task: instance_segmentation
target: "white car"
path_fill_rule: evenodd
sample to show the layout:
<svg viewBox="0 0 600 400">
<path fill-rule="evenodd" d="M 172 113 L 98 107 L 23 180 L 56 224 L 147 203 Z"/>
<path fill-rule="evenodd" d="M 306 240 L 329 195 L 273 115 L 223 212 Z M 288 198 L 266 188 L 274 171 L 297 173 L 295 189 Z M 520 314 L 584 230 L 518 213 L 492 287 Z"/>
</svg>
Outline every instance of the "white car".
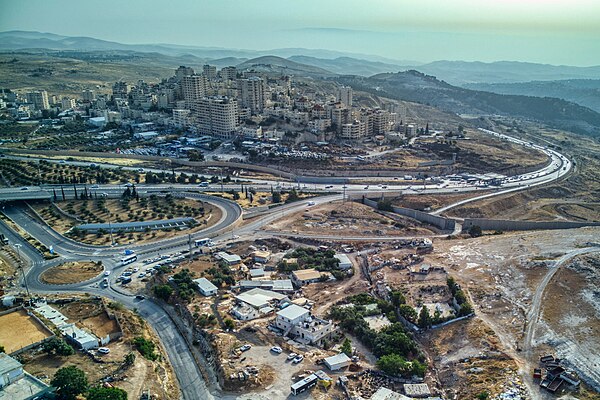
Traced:
<svg viewBox="0 0 600 400">
<path fill-rule="evenodd" d="M 104 354 L 108 354 L 110 351 L 110 349 L 105 347 L 102 347 L 98 348 L 98 353 Z"/>
<path fill-rule="evenodd" d="M 297 364 L 303 361 L 304 358 L 303 355 L 299 355 L 295 357 L 292 361 L 293 364 Z"/>
<path fill-rule="evenodd" d="M 295 359 L 298 355 L 297 353 L 290 353 L 287 358 L 287 360 L 291 360 Z"/>
<path fill-rule="evenodd" d="M 271 347 L 270 351 L 277 354 L 281 354 L 282 352 L 282 348 L 278 346 L 275 346 Z"/>
<path fill-rule="evenodd" d="M 108 276 L 112 273 L 111 272 L 110 270 L 106 270 L 105 272 L 104 270 L 104 276 Z"/>
<path fill-rule="evenodd" d="M 314 206 L 315 204 L 315 202 L 313 201 L 309 201 L 307 204 L 307 206 Z"/>
</svg>

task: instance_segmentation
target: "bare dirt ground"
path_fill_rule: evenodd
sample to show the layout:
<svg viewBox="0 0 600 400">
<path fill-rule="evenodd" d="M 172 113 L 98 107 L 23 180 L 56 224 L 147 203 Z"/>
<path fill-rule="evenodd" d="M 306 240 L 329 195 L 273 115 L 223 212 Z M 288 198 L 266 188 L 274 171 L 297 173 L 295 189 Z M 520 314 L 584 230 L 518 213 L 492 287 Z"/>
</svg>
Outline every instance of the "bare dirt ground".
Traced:
<svg viewBox="0 0 600 400">
<path fill-rule="evenodd" d="M 441 388 L 449 398 L 464 399 L 474 399 L 479 395 L 487 392 L 491 399 L 512 388 L 517 388 L 518 392 L 524 394 L 524 388 L 519 388 L 521 384 L 518 374 L 518 367 L 514 360 L 502 351 L 502 346 L 494 331 L 478 318 L 474 318 L 455 323 L 440 329 L 430 331 L 420 338 L 435 366 L 434 372 L 441 383 Z"/>
<path fill-rule="evenodd" d="M 541 354 L 549 351 L 561 354 L 580 374 L 585 374 L 586 364 L 580 362 L 586 359 L 581 353 L 591 350 L 585 342 L 591 340 L 584 334 L 570 334 L 565 337 L 576 345 L 560 347 L 565 340 L 548 340 L 545 346 L 536 347 L 528 360 L 519 350 L 522 345 L 526 323 L 525 316 L 530 308 L 535 290 L 556 259 L 568 252 L 588 245 L 600 236 L 600 228 L 584 228 L 575 230 L 524 232 L 489 236 L 465 240 L 435 240 L 435 252 L 424 257 L 430 262 L 445 265 L 467 290 L 474 304 L 478 317 L 492 328 L 502 345 L 501 349 L 516 360 L 523 378 L 530 390 L 533 398 L 547 398 L 548 394 L 544 392 L 530 380 L 532 370 Z M 597 317 L 596 310 L 589 307 L 579 307 L 578 314 L 571 320 L 564 315 L 573 305 L 554 300 L 544 302 L 544 315 L 555 315 L 563 324 L 557 332 L 565 332 L 565 321 L 579 322 L 583 333 L 590 327 L 587 323 Z M 550 326 L 538 329 L 534 338 L 534 345 L 542 344 L 544 339 L 554 327 L 552 323 L 544 322 Z M 567 302 L 573 296 L 562 288 L 559 293 L 550 286 L 546 288 L 546 296 L 564 295 Z M 581 289 L 585 293 L 595 293 L 591 288 Z M 562 282 L 555 276 L 553 282 Z M 587 282 L 591 281 L 588 273 Z"/>
<path fill-rule="evenodd" d="M 18 279 L 18 273 L 17 269 L 18 261 L 18 256 L 12 247 L 8 246 L 2 246 L 0 249 L 0 294 L 5 293 L 16 287 Z"/>
<path fill-rule="evenodd" d="M 0 316 L 0 344 L 5 347 L 6 353 L 11 353 L 17 350 L 42 340 L 50 336 L 50 333 L 34 319 L 28 315 L 25 310 L 21 310 Z"/>
<path fill-rule="evenodd" d="M 425 236 L 434 234 L 431 230 L 424 227 L 412 220 L 395 215 L 389 216 L 368 206 L 353 202 L 344 202 L 340 201 L 314 207 L 309 207 L 305 210 L 294 213 L 265 226 L 264 230 L 282 230 L 305 234 L 336 235 L 345 234 L 349 236 Z"/>
<path fill-rule="evenodd" d="M 68 262 L 51 268 L 43 272 L 40 278 L 44 283 L 56 285 L 71 284 L 85 281 L 95 277 L 101 273 L 104 269 L 101 263 L 89 262 Z"/>
<path fill-rule="evenodd" d="M 426 210 L 428 209 L 432 211 L 454 203 L 463 200 L 483 194 L 484 193 L 478 191 L 476 195 L 467 193 L 459 194 L 433 195 L 405 195 L 392 199 L 392 203 L 397 206 L 420 210 Z"/>
</svg>

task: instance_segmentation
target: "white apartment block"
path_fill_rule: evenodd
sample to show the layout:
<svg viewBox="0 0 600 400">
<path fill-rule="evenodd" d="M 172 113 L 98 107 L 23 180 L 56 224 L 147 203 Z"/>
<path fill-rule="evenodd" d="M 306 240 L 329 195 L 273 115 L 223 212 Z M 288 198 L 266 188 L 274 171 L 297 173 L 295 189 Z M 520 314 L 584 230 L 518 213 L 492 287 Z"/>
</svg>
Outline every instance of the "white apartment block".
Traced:
<svg viewBox="0 0 600 400">
<path fill-rule="evenodd" d="M 199 75 L 189 75 L 182 78 L 181 86 L 182 90 L 182 95 L 186 105 L 186 108 L 192 109 L 195 103 L 204 97 L 206 92 L 206 77 Z"/>
<path fill-rule="evenodd" d="M 338 88 L 336 100 L 340 102 L 346 106 L 351 108 L 353 104 L 353 92 L 351 87 L 347 86 L 343 86 L 339 88 Z"/>
<path fill-rule="evenodd" d="M 309 310 L 295 304 L 291 304 L 276 313 L 275 326 L 283 331 L 284 336 L 289 336 L 301 343 L 321 346 L 324 340 L 330 339 L 335 331 L 335 327 L 332 321 L 325 320 L 312 316 Z"/>
<path fill-rule="evenodd" d="M 343 124 L 341 131 L 340 138 L 344 139 L 353 140 L 357 140 L 362 138 L 366 136 L 366 126 L 365 122 L 355 120 L 349 124 Z"/>
<path fill-rule="evenodd" d="M 266 92 L 265 81 L 261 78 L 256 76 L 243 79 L 238 79 L 237 83 L 238 95 L 238 99 L 242 108 L 249 108 L 252 114 L 256 115 L 260 113 L 264 110 L 266 101 Z"/>
<path fill-rule="evenodd" d="M 27 102 L 33 104 L 36 110 L 47 110 L 50 108 L 48 94 L 44 89 L 40 91 L 28 92 L 26 95 Z"/>
<path fill-rule="evenodd" d="M 221 69 L 219 74 L 220 74 L 221 79 L 225 81 L 233 81 L 237 79 L 237 71 L 236 67 L 230 66 Z"/>
<path fill-rule="evenodd" d="M 236 100 L 223 97 L 206 97 L 197 101 L 195 110 L 198 123 L 198 127 L 201 133 L 214 136 L 223 139 L 231 139 L 236 135 L 238 128 L 238 108 Z"/>
<path fill-rule="evenodd" d="M 206 64 L 206 65 L 203 66 L 203 74 L 207 79 L 212 80 L 216 79 L 217 75 L 217 71 L 216 66 L 214 66 Z"/>
<path fill-rule="evenodd" d="M 189 76 L 194 75 L 194 69 L 190 67 L 183 66 L 179 66 L 175 71 L 176 82 L 181 82 L 185 76 Z"/>
<path fill-rule="evenodd" d="M 61 100 L 61 108 L 62 110 L 73 109 L 76 107 L 76 100 L 68 97 L 63 97 Z"/>
<path fill-rule="evenodd" d="M 191 110 L 187 109 L 174 109 L 173 112 L 173 123 L 176 127 L 180 128 L 184 128 L 190 125 L 191 119 L 190 121 L 191 115 Z"/>
</svg>

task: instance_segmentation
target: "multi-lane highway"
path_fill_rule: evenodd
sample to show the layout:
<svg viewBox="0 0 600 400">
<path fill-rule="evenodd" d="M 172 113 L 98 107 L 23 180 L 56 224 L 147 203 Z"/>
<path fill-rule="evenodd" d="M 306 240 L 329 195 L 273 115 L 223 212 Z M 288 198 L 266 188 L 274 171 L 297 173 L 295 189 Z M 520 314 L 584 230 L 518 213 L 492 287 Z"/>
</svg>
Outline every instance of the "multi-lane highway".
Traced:
<svg viewBox="0 0 600 400">
<path fill-rule="evenodd" d="M 102 277 L 78 284 L 62 286 L 44 285 L 39 279 L 41 272 L 65 260 L 102 260 L 105 268 L 116 272 L 110 276 L 113 281 L 120 271 L 125 268 L 119 261 L 123 253 L 123 247 L 100 247 L 83 244 L 64 237 L 42 222 L 23 204 L 6 205 L 3 211 L 10 219 L 46 246 L 52 246 L 61 257 L 52 261 L 45 261 L 31 245 L 1 222 L 0 231 L 6 235 L 11 243 L 22 243 L 21 251 L 24 257 L 30 260 L 31 266 L 26 278 L 27 285 L 32 292 L 41 293 L 64 291 L 86 292 L 111 298 L 130 308 L 137 308 L 141 314 L 156 331 L 164 345 L 181 386 L 183 399 L 213 398 L 204 382 L 183 338 L 174 324 L 160 307 L 148 300 L 138 301 L 120 291 L 115 290 L 113 285 L 102 289 L 98 284 Z M 373 196 L 400 194 L 434 194 L 486 191 L 480 198 L 494 196 L 552 182 L 570 172 L 573 163 L 555 150 L 490 131 L 482 131 L 499 139 L 513 142 L 545 153 L 550 158 L 546 166 L 535 172 L 499 179 L 494 187 L 486 186 L 480 181 L 469 181 L 455 177 L 443 177 L 418 184 L 398 178 L 398 183 L 387 185 L 370 185 L 353 183 L 351 178 L 344 184 L 333 182 L 308 185 L 260 180 L 247 180 L 243 186 L 251 186 L 258 190 L 298 187 L 319 192 L 325 195 L 312 199 L 315 206 L 348 197 Z M 205 188 L 174 184 L 164 185 L 137 185 L 137 191 L 143 196 L 163 192 L 209 201 L 223 211 L 223 216 L 217 224 L 193 235 L 192 239 L 210 236 L 217 242 L 223 242 L 237 236 L 250 237 L 270 222 L 305 208 L 306 202 L 294 203 L 259 212 L 242 226 L 235 226 L 242 213 L 239 205 L 227 200 L 202 194 L 203 191 L 228 190 L 240 190 L 240 183 Z M 183 236 L 150 244 L 126 247 L 137 252 L 138 261 L 148 260 L 161 252 L 175 253 L 189 248 L 189 237 Z M 121 185 L 95 185 L 87 188 L 103 196 L 119 197 L 125 188 Z M 52 185 L 39 188 L 5 190 L 0 193 L 0 201 L 3 195 L 15 197 L 24 196 L 34 190 L 52 193 Z M 66 197 L 73 197 L 72 187 L 64 186 Z M 89 163 L 78 161 L 64 161 L 76 165 Z M 117 167 L 98 164 L 98 166 L 112 168 Z M 339 183 L 339 176 L 334 180 Z"/>
</svg>

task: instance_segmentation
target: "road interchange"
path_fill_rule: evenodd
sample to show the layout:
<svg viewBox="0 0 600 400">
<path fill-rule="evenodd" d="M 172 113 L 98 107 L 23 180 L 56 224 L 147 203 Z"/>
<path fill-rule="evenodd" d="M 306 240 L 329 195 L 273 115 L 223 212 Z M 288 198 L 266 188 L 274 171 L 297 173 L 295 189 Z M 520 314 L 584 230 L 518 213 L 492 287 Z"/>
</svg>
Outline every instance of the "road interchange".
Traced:
<svg viewBox="0 0 600 400">
<path fill-rule="evenodd" d="M 40 294 L 62 292 L 83 292 L 106 297 L 122 303 L 129 308 L 136 308 L 158 334 L 178 378 L 184 399 L 214 398 L 204 380 L 201 372 L 187 349 L 187 344 L 174 323 L 160 307 L 151 301 L 136 301 L 134 297 L 114 288 L 113 284 L 104 289 L 98 285 L 103 276 L 78 284 L 56 286 L 44 284 L 39 278 L 42 272 L 66 260 L 82 260 L 103 261 L 105 268 L 117 272 L 110 276 L 113 282 L 119 270 L 124 269 L 119 260 L 124 248 L 135 250 L 139 261 L 144 261 L 163 251 L 175 252 L 185 250 L 189 247 L 190 237 L 185 236 L 137 246 L 91 246 L 66 238 L 41 221 L 24 205 L 5 206 L 3 211 L 6 216 L 40 242 L 47 246 L 52 246 L 61 257 L 47 262 L 36 249 L 4 223 L 0 223 L 0 232 L 4 233 L 11 243 L 20 243 L 23 256 L 30 261 L 31 266 L 25 279 L 26 285 L 31 292 Z M 437 214 L 468 202 L 526 189 L 533 186 L 548 184 L 566 175 L 571 171 L 573 164 L 567 157 L 550 148 L 536 145 L 506 135 L 484 130 L 488 134 L 546 153 L 550 159 L 547 165 L 535 172 L 504 178 L 497 187 L 482 187 L 480 181 L 471 184 L 443 179 L 436 183 L 427 181 L 422 187 L 413 183 L 382 185 L 373 188 L 362 183 L 324 183 L 314 184 L 288 183 L 263 180 L 248 180 L 242 183 L 226 184 L 203 188 L 175 184 L 165 185 L 137 185 L 137 190 L 143 195 L 170 193 L 210 201 L 223 210 L 223 217 L 216 225 L 193 235 L 192 239 L 211 235 L 214 241 L 223 243 L 237 236 L 250 237 L 271 222 L 305 208 L 306 204 L 302 202 L 283 205 L 267 211 L 255 217 L 242 226 L 236 226 L 242 215 L 241 209 L 227 200 L 202 194 L 201 192 L 223 190 L 240 190 L 242 185 L 260 190 L 299 188 L 319 192 L 326 195 L 314 198 L 314 206 L 348 198 L 389 196 L 401 194 L 439 194 L 492 191 L 445 207 L 433 214 Z M 125 188 L 121 185 L 97 185 L 91 189 L 109 197 L 120 197 Z M 64 186 L 66 196 L 72 196 L 72 187 Z M 57 186 L 47 185 L 38 190 L 50 191 Z M 70 163 L 82 163 L 89 166 L 88 162 L 75 161 Z M 28 191 L 18 189 L 22 194 Z M 32 158 L 8 156 L 14 158 Z M 116 166 L 100 166 L 112 168 Z M 266 235 L 271 233 L 262 231 Z"/>
</svg>

